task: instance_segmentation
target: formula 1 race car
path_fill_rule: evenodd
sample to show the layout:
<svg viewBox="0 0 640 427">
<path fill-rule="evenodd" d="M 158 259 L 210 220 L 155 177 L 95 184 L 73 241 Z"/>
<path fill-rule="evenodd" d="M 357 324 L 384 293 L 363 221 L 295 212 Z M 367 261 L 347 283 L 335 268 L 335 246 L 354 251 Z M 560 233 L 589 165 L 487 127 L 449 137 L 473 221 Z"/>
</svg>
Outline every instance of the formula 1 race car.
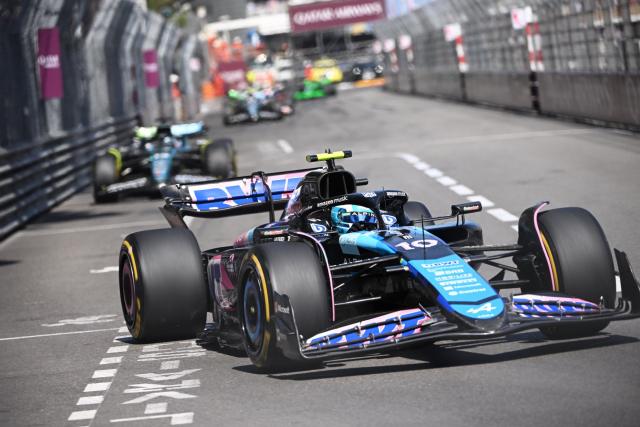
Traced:
<svg viewBox="0 0 640 427">
<path fill-rule="evenodd" d="M 434 217 L 423 203 L 408 200 L 406 192 L 394 190 L 357 191 L 357 187 L 368 183 L 335 164 L 335 159 L 351 157 L 350 151 L 307 155 L 307 161 L 326 161 L 326 167 L 267 174 L 260 171 L 241 178 L 188 185 L 165 186 L 162 190 L 166 203 L 161 210 L 173 228 L 132 233 L 124 239 L 119 260 L 119 287 L 125 321 L 135 341 L 150 341 L 199 336 L 202 343 L 243 348 L 257 367 L 268 368 L 397 347 L 420 342 L 467 339 L 488 339 L 536 328 L 549 338 L 568 338 L 595 334 L 612 321 L 640 317 L 640 291 L 625 253 L 615 250 L 623 293 L 617 301 L 614 265 L 606 238 L 596 219 L 583 208 L 546 209 L 543 202 L 525 210 L 520 217 L 518 243 L 503 245 L 484 245 L 481 227 L 466 217 L 483 209 L 479 202 L 452 205 L 450 215 Z M 182 217 L 218 218 L 260 212 L 269 213 L 269 222 L 241 234 L 232 245 L 202 251 Z M 489 279 L 478 274 L 480 265 L 491 265 L 499 271 Z M 500 289 L 520 288 L 522 293 L 502 298 Z M 207 312 L 211 312 L 214 320 L 204 328 Z M 285 208 L 277 221 L 275 210 Z M 515 265 L 499 261 L 510 257 Z"/>
<path fill-rule="evenodd" d="M 318 81 L 304 80 L 292 97 L 297 101 L 322 98 L 335 95 L 337 94 L 337 90 L 336 86 L 327 80 Z"/>
<path fill-rule="evenodd" d="M 229 178 L 236 175 L 235 153 L 232 140 L 225 138 L 213 140 L 207 136 L 207 130 L 202 122 L 136 128 L 132 145 L 119 148 L 112 147 L 103 155 L 97 157 L 93 166 L 94 199 L 96 203 L 113 202 L 121 195 L 135 193 L 158 193 L 158 188 L 166 184 L 195 182 L 220 178 Z"/>
<path fill-rule="evenodd" d="M 270 88 L 264 88 L 260 89 L 252 88 L 244 90 L 231 89 L 227 93 L 224 105 L 223 124 L 227 125 L 244 122 L 257 122 L 264 119 L 281 120 L 284 115 L 281 104 L 279 103 L 274 90 Z"/>
</svg>

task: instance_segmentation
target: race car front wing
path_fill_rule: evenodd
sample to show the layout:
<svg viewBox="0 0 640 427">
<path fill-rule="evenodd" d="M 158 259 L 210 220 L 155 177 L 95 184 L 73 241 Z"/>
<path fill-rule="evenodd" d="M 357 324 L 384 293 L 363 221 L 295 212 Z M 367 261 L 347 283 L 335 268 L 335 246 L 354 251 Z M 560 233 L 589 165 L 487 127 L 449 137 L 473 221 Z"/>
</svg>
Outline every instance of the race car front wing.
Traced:
<svg viewBox="0 0 640 427">
<path fill-rule="evenodd" d="M 294 311 L 286 295 L 275 295 L 276 328 L 278 345 L 286 357 L 299 360 L 329 358 L 398 347 L 419 342 L 430 342 L 443 340 L 486 339 L 498 337 L 540 327 L 595 322 L 625 320 L 640 317 L 640 285 L 634 275 L 625 253 L 615 250 L 620 272 L 621 296 L 615 309 L 609 309 L 591 302 L 555 293 L 517 295 L 504 300 L 506 308 L 505 321 L 493 331 L 482 331 L 450 322 L 439 309 L 419 307 L 385 314 L 366 320 L 323 331 L 311 337 L 302 337 L 297 328 Z"/>
</svg>

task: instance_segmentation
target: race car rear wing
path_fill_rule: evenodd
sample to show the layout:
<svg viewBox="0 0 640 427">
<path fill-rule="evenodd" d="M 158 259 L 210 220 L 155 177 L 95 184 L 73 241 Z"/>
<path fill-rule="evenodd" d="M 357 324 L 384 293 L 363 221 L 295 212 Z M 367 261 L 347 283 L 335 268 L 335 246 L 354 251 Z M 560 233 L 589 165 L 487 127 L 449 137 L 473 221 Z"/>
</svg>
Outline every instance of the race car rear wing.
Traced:
<svg viewBox="0 0 640 427">
<path fill-rule="evenodd" d="M 202 182 L 187 185 L 179 184 L 165 186 L 161 189 L 161 193 L 165 200 L 165 206 L 159 209 L 173 227 L 185 227 L 182 217 L 187 216 L 213 218 L 217 218 L 247 214 L 269 212 L 271 222 L 275 221 L 275 210 L 284 208 L 292 194 L 307 173 L 318 170 L 317 168 L 309 168 L 268 174 L 261 172 L 255 172 L 250 175 L 228 179 Z"/>
</svg>

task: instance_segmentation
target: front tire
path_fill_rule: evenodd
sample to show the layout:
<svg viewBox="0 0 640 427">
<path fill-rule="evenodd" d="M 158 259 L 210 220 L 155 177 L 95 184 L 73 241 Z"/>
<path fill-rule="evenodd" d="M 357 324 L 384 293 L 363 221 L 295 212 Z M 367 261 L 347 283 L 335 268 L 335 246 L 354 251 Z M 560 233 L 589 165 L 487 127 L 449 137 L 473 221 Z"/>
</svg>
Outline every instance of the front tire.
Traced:
<svg viewBox="0 0 640 427">
<path fill-rule="evenodd" d="M 204 329 L 207 307 L 207 292 L 200 249 L 194 235 L 187 229 L 162 229 L 144 231 L 131 234 L 124 239 L 120 254 L 119 271 L 119 283 L 121 303 L 126 324 L 133 338 L 137 341 L 143 342 L 193 338 Z"/>
<path fill-rule="evenodd" d="M 239 298 L 239 316 L 242 326 L 246 352 L 255 366 L 261 369 L 281 368 L 286 360 L 276 345 L 276 332 L 274 295 L 287 295 L 294 311 L 299 333 L 306 338 L 327 328 L 330 324 L 330 308 L 328 284 L 317 254 L 310 246 L 302 242 L 273 242 L 257 246 L 246 255 L 241 271 L 241 294 Z"/>
<path fill-rule="evenodd" d="M 107 153 L 107 154 L 97 157 L 94 163 L 93 171 L 94 199 L 95 203 L 107 203 L 117 201 L 117 194 L 110 194 L 105 192 L 105 187 L 112 184 L 116 183 L 118 180 L 117 159 L 111 154 Z"/>
<path fill-rule="evenodd" d="M 552 282 L 547 271 L 546 275 L 547 279 L 543 291 L 553 290 L 598 304 L 602 302 L 606 308 L 614 308 L 616 295 L 614 266 L 609 245 L 603 230 L 593 215 L 582 208 L 569 207 L 542 212 L 539 216 L 539 222 L 545 248 L 551 264 L 556 289 L 552 289 Z M 540 328 L 544 335 L 552 339 L 562 339 L 593 335 L 605 328 L 609 322 L 603 321 L 594 323 L 562 325 Z"/>
<path fill-rule="evenodd" d="M 224 179 L 232 177 L 236 175 L 235 152 L 232 139 L 218 139 L 205 146 L 202 156 L 202 165 L 204 173 L 219 179 Z"/>
</svg>

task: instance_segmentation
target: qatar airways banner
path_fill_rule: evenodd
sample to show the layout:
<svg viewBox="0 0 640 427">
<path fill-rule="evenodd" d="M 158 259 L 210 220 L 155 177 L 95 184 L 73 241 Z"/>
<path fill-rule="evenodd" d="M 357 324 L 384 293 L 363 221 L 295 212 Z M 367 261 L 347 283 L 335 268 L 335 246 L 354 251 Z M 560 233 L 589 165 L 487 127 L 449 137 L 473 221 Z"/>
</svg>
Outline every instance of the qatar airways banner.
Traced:
<svg viewBox="0 0 640 427">
<path fill-rule="evenodd" d="M 385 5 L 384 0 L 335 0 L 307 4 L 293 5 L 289 5 L 289 15 L 292 33 L 300 32 L 320 30 L 357 23 L 382 19 L 386 17 Z"/>
<path fill-rule="evenodd" d="M 37 62 L 39 66 L 41 95 L 44 100 L 62 98 L 63 94 L 62 72 L 60 60 L 60 53 L 59 32 L 56 26 L 51 28 L 40 28 L 37 33 L 38 43 L 38 51 Z"/>
</svg>

